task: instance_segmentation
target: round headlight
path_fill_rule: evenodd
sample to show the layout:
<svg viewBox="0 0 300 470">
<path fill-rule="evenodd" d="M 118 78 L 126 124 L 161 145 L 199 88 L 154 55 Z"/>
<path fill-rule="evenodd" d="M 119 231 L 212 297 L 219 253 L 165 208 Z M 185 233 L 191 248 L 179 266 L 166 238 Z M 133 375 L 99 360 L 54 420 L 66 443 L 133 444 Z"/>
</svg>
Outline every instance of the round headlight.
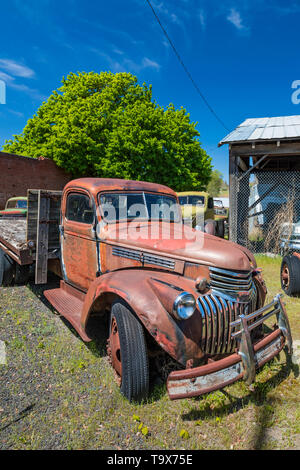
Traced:
<svg viewBox="0 0 300 470">
<path fill-rule="evenodd" d="M 195 311 L 196 303 L 194 298 L 193 295 L 187 292 L 183 292 L 176 298 L 174 303 L 173 310 L 173 314 L 179 319 L 187 319 L 191 317 Z"/>
</svg>

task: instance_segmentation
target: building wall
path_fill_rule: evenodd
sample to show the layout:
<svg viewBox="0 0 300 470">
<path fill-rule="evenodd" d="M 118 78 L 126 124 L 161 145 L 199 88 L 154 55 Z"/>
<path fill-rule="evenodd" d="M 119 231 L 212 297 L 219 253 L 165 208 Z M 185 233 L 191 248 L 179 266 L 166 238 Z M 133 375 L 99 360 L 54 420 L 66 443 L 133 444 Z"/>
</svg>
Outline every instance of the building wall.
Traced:
<svg viewBox="0 0 300 470">
<path fill-rule="evenodd" d="M 27 196 L 27 189 L 37 189 L 62 190 L 66 183 L 71 180 L 71 176 L 67 175 L 63 170 L 57 167 L 55 163 L 51 160 L 41 157 L 37 159 L 1 152 L 0 152 L 0 210 L 3 209 L 8 198 L 16 196 Z"/>
</svg>

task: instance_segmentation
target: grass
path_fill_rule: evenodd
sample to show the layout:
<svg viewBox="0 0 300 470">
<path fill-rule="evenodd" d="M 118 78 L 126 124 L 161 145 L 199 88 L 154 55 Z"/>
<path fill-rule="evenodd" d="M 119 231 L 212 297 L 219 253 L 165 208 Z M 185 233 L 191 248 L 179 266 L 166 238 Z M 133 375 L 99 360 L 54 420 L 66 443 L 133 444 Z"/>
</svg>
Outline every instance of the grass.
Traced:
<svg viewBox="0 0 300 470">
<path fill-rule="evenodd" d="M 0 291 L 0 339 L 5 340 L 7 352 L 7 366 L 0 365 L 0 446 L 4 449 L 220 449 L 300 449 L 299 371 L 282 353 L 275 361 L 264 366 L 258 375 L 252 391 L 242 381 L 203 397 L 172 402 L 168 398 L 165 385 L 156 385 L 152 390 L 149 398 L 144 404 L 130 404 L 122 397 L 115 382 L 113 373 L 106 356 L 104 338 L 89 344 L 84 344 L 74 331 L 44 300 L 42 287 L 29 286 L 4 288 Z M 280 291 L 279 272 L 281 259 L 260 256 L 256 259 L 263 270 L 268 289 L 268 301 Z M 300 299 L 285 298 L 294 339 L 300 339 L 299 317 Z"/>
</svg>

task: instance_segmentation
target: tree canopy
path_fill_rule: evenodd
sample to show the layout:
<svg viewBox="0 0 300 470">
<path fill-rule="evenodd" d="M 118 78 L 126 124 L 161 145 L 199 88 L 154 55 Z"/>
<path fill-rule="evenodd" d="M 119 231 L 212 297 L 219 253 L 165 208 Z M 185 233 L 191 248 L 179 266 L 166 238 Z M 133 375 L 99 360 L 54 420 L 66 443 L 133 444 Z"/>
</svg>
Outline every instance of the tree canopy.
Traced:
<svg viewBox="0 0 300 470">
<path fill-rule="evenodd" d="M 152 87 L 145 84 L 139 85 L 136 77 L 128 73 L 95 72 L 71 73 L 62 80 L 62 86 L 51 94 L 48 100 L 42 104 L 35 115 L 29 119 L 21 135 L 14 135 L 12 140 L 6 141 L 4 151 L 35 157 L 43 156 L 54 160 L 57 165 L 76 177 L 89 176 L 143 180 L 165 184 L 176 190 L 201 190 L 207 186 L 211 173 L 211 159 L 201 147 L 198 139 L 199 133 L 196 129 L 196 124 L 190 121 L 190 117 L 184 108 L 176 109 L 172 103 L 165 109 L 152 100 Z"/>
<path fill-rule="evenodd" d="M 229 186 L 223 181 L 223 177 L 222 173 L 218 170 L 213 170 L 211 174 L 211 178 L 207 186 L 207 192 L 213 197 L 218 197 L 222 189 L 226 190 Z"/>
</svg>

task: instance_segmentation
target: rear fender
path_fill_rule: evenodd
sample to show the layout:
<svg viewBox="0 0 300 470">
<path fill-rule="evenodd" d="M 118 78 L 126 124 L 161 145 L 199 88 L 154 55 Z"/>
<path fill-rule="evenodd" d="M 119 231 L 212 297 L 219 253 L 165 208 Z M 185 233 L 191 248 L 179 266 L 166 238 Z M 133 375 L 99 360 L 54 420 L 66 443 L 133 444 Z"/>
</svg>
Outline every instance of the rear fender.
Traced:
<svg viewBox="0 0 300 470">
<path fill-rule="evenodd" d="M 81 325 L 85 332 L 89 317 L 95 309 L 95 305 L 103 311 L 117 298 L 121 298 L 131 307 L 146 329 L 163 350 L 184 366 L 190 358 L 200 358 L 204 355 L 198 345 L 198 338 L 202 336 L 200 330 L 202 323 L 200 319 L 200 313 L 197 309 L 193 316 L 188 320 L 177 321 L 171 314 L 172 309 L 175 298 L 183 291 L 190 291 L 197 299 L 197 294 L 194 287 L 194 281 L 169 273 L 146 270 L 131 269 L 111 272 L 103 275 L 96 279 L 91 285 L 86 296 L 81 317 Z"/>
</svg>

